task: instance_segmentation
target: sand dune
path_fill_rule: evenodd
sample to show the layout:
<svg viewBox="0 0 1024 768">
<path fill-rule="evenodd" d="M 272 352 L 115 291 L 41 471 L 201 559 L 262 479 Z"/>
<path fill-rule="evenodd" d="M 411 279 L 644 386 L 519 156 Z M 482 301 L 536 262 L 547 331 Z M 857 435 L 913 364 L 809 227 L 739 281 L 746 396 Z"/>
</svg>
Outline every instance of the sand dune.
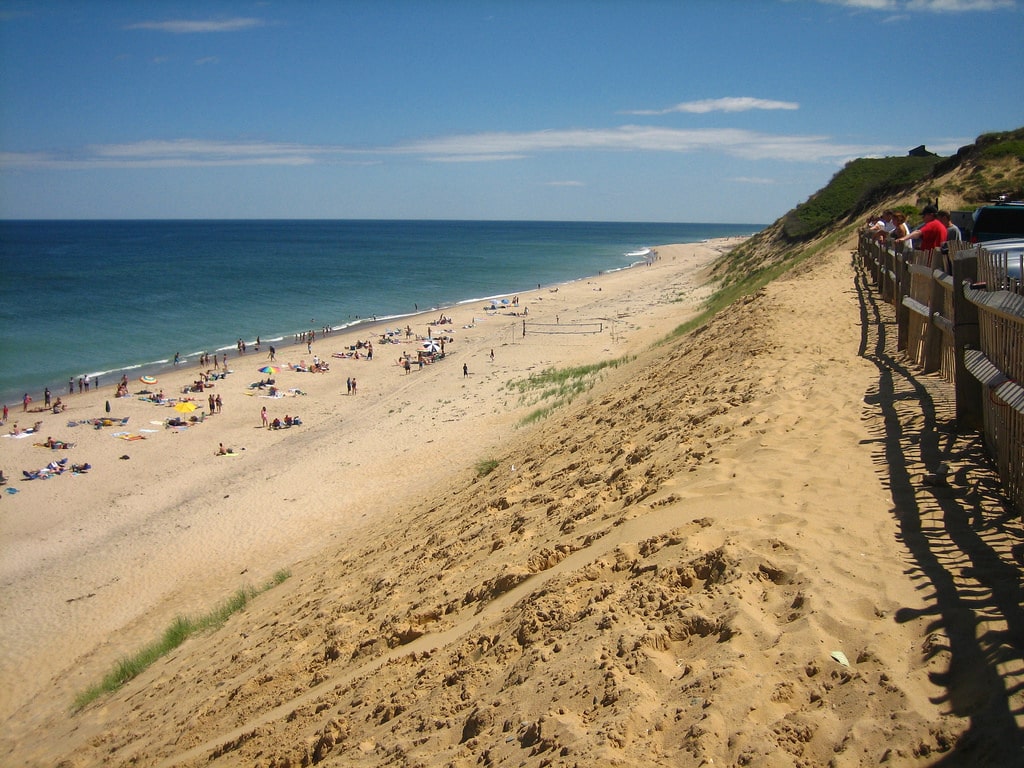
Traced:
<svg viewBox="0 0 1024 768">
<path fill-rule="evenodd" d="M 4 500 L 3 674 L 7 678 L 2 761 L 28 765 L 629 765 L 1008 765 L 1021 755 L 1020 589 L 1015 534 L 973 440 L 938 430 L 952 416 L 947 384 L 906 371 L 892 350 L 885 308 L 874 303 L 844 249 L 834 251 L 728 309 L 702 330 L 652 347 L 707 294 L 697 277 L 724 244 L 663 248 L 658 264 L 528 296 L 531 317 L 567 324 L 605 318 L 605 333 L 517 337 L 518 318 L 491 318 L 457 331 L 451 359 L 406 376 L 379 348 L 372 363 L 353 362 L 302 384 L 310 393 L 273 405 L 301 412 L 305 426 L 275 433 L 257 429 L 259 404 L 234 389 L 223 413 L 193 430 L 126 444 L 96 430 L 79 447 L 97 467 L 87 475 L 24 484 L 22 493 Z M 119 691 L 68 718 L 69 701 L 117 659 L 158 634 L 174 614 L 208 607 L 247 578 L 257 583 L 282 566 L 294 574 L 211 635 L 194 638 Z M 546 367 L 628 355 L 637 359 L 603 373 L 589 391 L 532 426 L 515 426 L 533 408 L 505 385 Z M 942 458 L 954 466 L 950 487 L 924 487 L 919 478 Z M 237 459 L 212 456 L 221 440 L 246 449 Z M 4 458 L 23 460 L 30 448 L 3 440 Z M 360 379 L 358 396 L 340 393 L 353 370 Z M 153 412 L 129 403 L 133 422 Z M 495 470 L 479 475 L 479 460 L 493 459 Z"/>
</svg>

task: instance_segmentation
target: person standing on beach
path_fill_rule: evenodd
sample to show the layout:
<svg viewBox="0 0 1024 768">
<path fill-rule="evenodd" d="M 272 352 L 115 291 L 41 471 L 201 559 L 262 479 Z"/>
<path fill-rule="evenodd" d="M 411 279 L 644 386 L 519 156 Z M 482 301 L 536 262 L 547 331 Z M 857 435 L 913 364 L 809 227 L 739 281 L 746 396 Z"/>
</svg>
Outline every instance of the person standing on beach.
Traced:
<svg viewBox="0 0 1024 768">
<path fill-rule="evenodd" d="M 464 377 L 468 377 L 469 374 L 468 369 L 468 364 L 464 363 L 463 368 L 463 373 Z"/>
<path fill-rule="evenodd" d="M 179 365 L 180 361 L 180 353 L 176 352 L 174 356 L 173 363 L 175 366 Z"/>
<path fill-rule="evenodd" d="M 216 412 L 219 414 L 222 410 L 222 399 L 220 394 L 217 394 L 215 400 Z"/>
<path fill-rule="evenodd" d="M 0 424 L 6 424 L 8 419 L 9 411 L 7 404 L 6 403 L 3 405 L 2 416 L 2 421 L 0 421 Z"/>
<path fill-rule="evenodd" d="M 355 378 L 353 377 L 351 380 L 351 395 L 355 395 L 357 391 L 357 383 Z"/>
<path fill-rule="evenodd" d="M 26 392 L 23 397 L 23 412 L 27 412 L 28 406 L 32 399 L 28 393 Z"/>
<path fill-rule="evenodd" d="M 264 405 L 261 410 L 261 420 L 263 428 L 268 428 L 269 423 L 268 419 L 267 410 Z"/>
<path fill-rule="evenodd" d="M 74 380 L 73 378 L 69 378 L 68 387 L 68 394 L 70 395 L 74 394 Z"/>
<path fill-rule="evenodd" d="M 352 391 L 352 381 L 351 377 L 348 377 L 346 381 L 347 393 L 349 395 L 351 395 Z"/>
<path fill-rule="evenodd" d="M 47 387 L 44 391 L 44 405 L 47 409 L 51 407 L 51 395 L 50 391 Z"/>
<path fill-rule="evenodd" d="M 276 351 L 274 346 L 270 344 L 269 348 L 269 352 L 268 357 L 270 361 L 276 361 Z"/>
</svg>

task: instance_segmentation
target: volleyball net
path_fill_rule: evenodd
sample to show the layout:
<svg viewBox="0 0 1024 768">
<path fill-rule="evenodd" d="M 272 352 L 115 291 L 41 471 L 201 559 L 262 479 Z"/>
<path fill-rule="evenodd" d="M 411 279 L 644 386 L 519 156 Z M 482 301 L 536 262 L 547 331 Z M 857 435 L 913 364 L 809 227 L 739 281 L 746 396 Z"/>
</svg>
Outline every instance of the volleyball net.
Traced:
<svg viewBox="0 0 1024 768">
<path fill-rule="evenodd" d="M 562 323 L 543 323 L 524 320 L 522 324 L 522 336 L 538 334 L 551 335 L 585 335 L 603 333 L 606 323 L 603 321 Z"/>
</svg>

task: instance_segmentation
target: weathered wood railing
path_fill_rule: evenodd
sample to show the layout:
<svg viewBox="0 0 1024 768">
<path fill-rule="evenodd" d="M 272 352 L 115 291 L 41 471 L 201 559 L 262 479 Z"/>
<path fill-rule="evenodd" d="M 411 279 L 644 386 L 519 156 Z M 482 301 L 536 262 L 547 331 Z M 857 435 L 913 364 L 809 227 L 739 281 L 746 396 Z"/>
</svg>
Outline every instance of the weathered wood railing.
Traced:
<svg viewBox="0 0 1024 768">
<path fill-rule="evenodd" d="M 902 251 L 865 233 L 860 238 L 858 252 L 883 299 L 896 309 L 898 348 L 926 373 L 937 372 L 955 386 L 957 429 L 962 432 L 982 432 L 986 445 L 996 463 L 1007 496 L 1019 513 L 1024 514 L 1024 385 L 1024 290 L 1019 279 L 1009 278 L 1006 259 L 965 243 L 951 243 L 949 255 L 937 251 Z"/>
</svg>

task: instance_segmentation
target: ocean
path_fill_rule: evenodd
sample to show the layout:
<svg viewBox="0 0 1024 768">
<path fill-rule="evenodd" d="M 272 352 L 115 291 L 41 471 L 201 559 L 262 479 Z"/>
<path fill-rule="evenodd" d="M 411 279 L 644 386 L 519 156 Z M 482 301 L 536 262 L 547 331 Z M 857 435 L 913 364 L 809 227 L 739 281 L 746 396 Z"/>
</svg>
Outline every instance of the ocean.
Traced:
<svg viewBox="0 0 1024 768">
<path fill-rule="evenodd" d="M 126 372 L 131 380 L 170 366 L 176 353 L 189 362 L 202 352 L 234 351 L 238 339 L 284 346 L 303 330 L 345 327 L 371 318 L 393 320 L 396 328 L 408 314 L 515 293 L 629 267 L 644 247 L 755 233 L 764 225 L 752 224 L 332 220 L 328 221 L 132 221 L 0 221 L 0 400 L 13 408 L 27 391 L 39 403 L 46 386 L 56 395 L 65 394 L 69 377 L 99 376 L 101 385 L 112 385 Z"/>
</svg>

